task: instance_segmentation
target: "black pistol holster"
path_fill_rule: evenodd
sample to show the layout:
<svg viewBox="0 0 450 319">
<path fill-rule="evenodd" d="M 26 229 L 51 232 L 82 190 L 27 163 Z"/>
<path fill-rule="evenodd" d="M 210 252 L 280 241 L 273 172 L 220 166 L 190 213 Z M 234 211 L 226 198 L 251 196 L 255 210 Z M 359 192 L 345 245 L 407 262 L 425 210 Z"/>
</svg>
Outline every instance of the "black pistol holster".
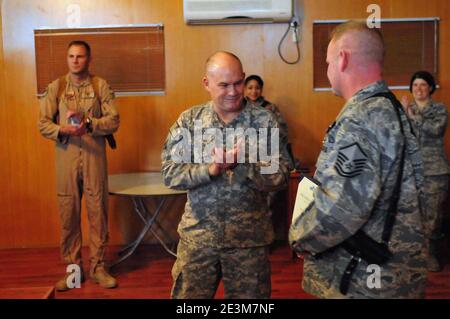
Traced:
<svg viewBox="0 0 450 319">
<path fill-rule="evenodd" d="M 392 257 L 392 253 L 390 252 L 387 243 L 380 243 L 376 241 L 370 237 L 365 233 L 360 230 L 355 234 L 340 245 L 353 256 L 360 258 L 364 260 L 370 264 L 374 264 L 381 265 L 388 261 Z"/>
</svg>

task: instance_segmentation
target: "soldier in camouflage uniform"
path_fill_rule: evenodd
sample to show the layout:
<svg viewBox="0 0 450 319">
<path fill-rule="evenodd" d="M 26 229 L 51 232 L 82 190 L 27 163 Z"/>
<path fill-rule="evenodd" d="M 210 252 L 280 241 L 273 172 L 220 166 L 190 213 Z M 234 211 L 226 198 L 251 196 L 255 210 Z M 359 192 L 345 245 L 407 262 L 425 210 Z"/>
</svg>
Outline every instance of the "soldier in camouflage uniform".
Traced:
<svg viewBox="0 0 450 319">
<path fill-rule="evenodd" d="M 418 139 L 424 163 L 424 173 L 425 177 L 423 190 L 425 195 L 423 211 L 425 219 L 426 233 L 429 240 L 429 255 L 427 264 L 428 270 L 436 272 L 441 271 L 442 267 L 438 257 L 438 243 L 442 236 L 442 232 L 441 228 L 442 224 L 443 204 L 446 200 L 448 188 L 448 177 L 449 169 L 444 147 L 444 137 L 447 126 L 448 118 L 448 112 L 446 106 L 442 103 L 432 101 L 431 96 L 435 90 L 435 82 L 433 77 L 429 72 L 423 71 L 418 71 L 412 76 L 410 84 L 410 92 L 412 92 L 414 99 L 411 104 L 405 96 L 401 101 L 413 125 L 416 135 Z"/>
<path fill-rule="evenodd" d="M 264 108 L 272 112 L 275 116 L 278 122 L 280 129 L 280 135 L 283 142 L 289 145 L 288 138 L 288 126 L 278 107 L 274 104 L 266 100 L 262 95 L 264 84 L 262 78 L 257 75 L 249 75 L 245 80 L 245 88 L 244 92 L 245 98 L 255 106 Z M 289 171 L 293 170 L 295 166 L 295 160 L 292 154 L 290 154 Z"/>
<path fill-rule="evenodd" d="M 245 80 L 245 95 L 246 99 L 253 103 L 253 104 L 257 106 L 262 107 L 274 113 L 278 121 L 280 128 L 281 132 L 280 133 L 287 137 L 288 135 L 288 126 L 281 113 L 276 105 L 266 100 L 262 95 L 264 85 L 264 81 L 257 75 L 249 75 Z"/>
<path fill-rule="evenodd" d="M 400 109 L 405 135 L 401 134 L 399 121 L 392 102 L 384 97 L 372 97 L 377 93 L 389 91 L 381 76 L 384 46 L 382 38 L 377 29 L 368 29 L 364 23 L 351 21 L 336 27 L 327 51 L 328 76 L 334 92 L 345 99 L 346 103 L 325 138 L 321 154 L 318 159 L 315 178 L 321 185 L 314 192 L 314 203 L 290 227 L 290 242 L 297 240 L 297 251 L 304 255 L 303 288 L 309 293 L 324 298 L 414 298 L 423 297 L 426 279 L 425 259 L 426 247 L 418 190 L 423 182 L 422 162 L 417 142 L 411 132 L 406 115 Z M 395 222 L 388 246 L 393 255 L 388 261 L 380 266 L 378 273 L 370 272 L 367 261 L 356 258 L 357 263 L 345 295 L 340 292 L 341 280 L 352 257 L 340 244 L 360 230 L 380 243 L 389 205 L 400 170 L 400 160 L 404 143 L 406 148 L 400 194 Z"/>
<path fill-rule="evenodd" d="M 264 84 L 264 82 L 260 76 L 256 75 L 249 75 L 245 80 L 244 84 L 245 86 L 244 93 L 246 100 L 256 107 L 265 109 L 272 112 L 275 116 L 278 122 L 280 129 L 280 134 L 282 141 L 288 145 L 289 155 L 289 171 L 292 171 L 295 167 L 295 160 L 291 150 L 291 146 L 288 141 L 288 128 L 287 124 L 280 111 L 276 105 L 266 100 L 262 95 Z M 276 218 L 275 214 L 277 210 L 276 203 L 280 198 L 280 196 L 283 196 L 283 192 L 270 192 L 267 197 L 269 207 L 272 212 L 273 218 Z"/>
<path fill-rule="evenodd" d="M 182 164 L 177 158 L 180 149 L 187 153 L 190 149 L 189 141 L 195 134 L 195 130 L 205 133 L 209 129 L 216 129 L 223 134 L 226 130 L 240 128 L 273 129 L 278 140 L 278 124 L 272 113 L 262 108 L 249 107 L 243 97 L 244 81 L 245 77 L 240 60 L 229 52 L 219 52 L 207 59 L 206 74 L 203 80 L 204 86 L 211 96 L 211 101 L 191 108 L 182 113 L 170 130 L 162 152 L 162 173 L 166 185 L 171 188 L 188 190 L 188 200 L 178 229 L 180 240 L 177 251 L 177 259 L 172 270 L 173 281 L 172 298 L 213 298 L 221 278 L 223 280 L 226 298 L 269 298 L 271 293 L 270 266 L 268 258 L 268 246 L 272 241 L 274 236 L 270 213 L 267 206 L 267 192 L 277 190 L 285 186 L 288 179 L 287 156 L 285 146 L 279 145 L 280 152 L 271 157 L 271 163 L 259 159 L 254 163 L 247 159 L 244 164 L 235 160 L 238 153 L 233 153 L 233 160 L 219 161 L 224 152 L 222 143 L 214 134 L 201 139 L 201 148 L 206 149 L 212 143 L 221 147 L 215 147 L 211 161 L 199 162 L 193 158 L 197 149 Z M 274 172 L 264 174 L 263 169 L 276 163 Z M 179 134 L 180 130 L 189 132 L 183 136 Z"/>
</svg>

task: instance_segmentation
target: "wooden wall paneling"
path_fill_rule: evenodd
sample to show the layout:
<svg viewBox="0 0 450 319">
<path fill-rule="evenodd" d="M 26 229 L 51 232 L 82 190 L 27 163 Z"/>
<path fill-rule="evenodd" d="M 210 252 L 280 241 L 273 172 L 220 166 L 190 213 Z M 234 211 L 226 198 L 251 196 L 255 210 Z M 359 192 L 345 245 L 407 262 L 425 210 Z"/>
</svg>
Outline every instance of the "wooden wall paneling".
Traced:
<svg viewBox="0 0 450 319">
<path fill-rule="evenodd" d="M 436 55 L 437 57 L 437 48 L 436 34 L 438 30 L 438 22 L 434 20 L 432 21 L 423 21 L 410 20 L 408 21 L 383 21 L 381 27 L 383 34 L 386 52 L 384 60 L 384 80 L 391 86 L 404 86 L 408 84 L 411 75 L 417 70 L 429 70 L 436 78 L 438 74 Z M 339 23 L 325 23 L 314 23 L 314 39 L 313 43 L 314 55 L 313 61 L 314 65 L 314 88 L 330 88 L 330 84 L 327 77 L 327 64 L 325 63 L 329 38 L 333 30 Z M 400 43 L 397 35 L 402 34 L 402 40 Z"/>
<path fill-rule="evenodd" d="M 3 42 L 5 58 L 5 96 L 8 106 L 5 110 L 7 120 L 5 129 L 7 134 L 8 164 L 7 168 L 11 177 L 8 184 L 0 187 L 7 187 L 12 194 L 8 199 L 11 204 L 10 212 L 15 220 L 8 228 L 5 237 L 13 239 L 15 247 L 23 247 L 32 243 L 38 246 L 48 244 L 54 244 L 57 239 L 57 234 L 52 231 L 52 226 L 56 221 L 53 215 L 54 211 L 54 192 L 52 198 L 47 190 L 51 188 L 52 172 L 47 164 L 51 162 L 51 152 L 40 147 L 40 141 L 36 125 L 37 121 L 38 109 L 35 105 L 37 101 L 32 88 L 34 84 L 34 55 L 32 54 L 33 46 L 28 35 L 31 31 L 24 27 L 15 27 L 15 23 L 33 22 L 33 16 L 28 22 L 22 14 L 15 17 L 13 12 L 28 12 L 28 7 L 22 2 L 3 1 Z M 53 238 L 49 234 L 55 233 Z"/>
<path fill-rule="evenodd" d="M 80 0 L 81 16 L 81 27 L 108 25 L 164 23 L 165 30 L 166 76 L 166 95 L 160 96 L 118 97 L 116 102 L 121 118 L 121 126 L 117 134 L 118 150 L 108 150 L 109 173 L 120 173 L 138 171 L 159 170 L 161 149 L 169 129 L 181 112 L 193 105 L 207 101 L 209 98 L 201 83 L 206 58 L 216 50 L 231 50 L 242 59 L 246 73 L 259 73 L 266 81 L 265 96 L 279 106 L 289 125 L 289 137 L 296 155 L 305 164 L 313 165 L 319 153 L 326 128 L 335 118 L 345 101 L 329 92 L 312 92 L 312 21 L 318 19 L 367 18 L 366 7 L 374 1 L 334 0 L 302 0 L 303 16 L 301 32 L 301 62 L 292 66 L 282 63 L 277 52 L 278 42 L 286 29 L 286 25 L 186 26 L 183 20 L 182 1 L 102 0 L 94 1 Z M 71 1 L 33 0 L 2 0 L 2 20 L 4 64 L 2 70 L 6 80 L 0 98 L 9 103 L 0 107 L 0 137 L 3 147 L 9 151 L 1 154 L 0 176 L 9 182 L 0 184 L 1 215 L 6 217 L 0 229 L 0 248 L 48 246 L 57 246 L 59 242 L 59 220 L 56 203 L 53 143 L 41 137 L 37 129 L 38 101 L 34 95 L 36 83 L 33 36 L 33 29 L 40 27 L 66 27 L 67 17 L 66 10 Z M 445 0 L 379 0 L 383 18 L 406 17 L 440 16 L 440 81 L 443 88 L 436 92 L 436 99 L 450 104 L 450 75 L 444 70 L 449 69 L 449 3 Z M 110 217 L 111 244 L 119 244 L 131 240 L 140 231 L 140 221 L 135 217 L 130 203 L 124 199 L 112 197 L 110 201 Z M 172 226 L 164 224 L 174 231 L 184 205 L 180 201 L 163 215 L 173 222 Z M 288 37 L 286 55 L 291 58 L 292 43 Z M 87 239 L 86 222 L 83 218 L 85 244 Z M 449 153 L 449 140 L 447 136 L 446 145 Z M 146 242 L 154 242 L 150 235 Z M 401 91 L 395 93 L 404 94 L 409 92 Z"/>
<path fill-rule="evenodd" d="M 1 189 L 0 194 L 0 215 L 2 219 L 2 223 L 0 223 L 0 233 L 3 237 L 0 242 L 3 242 L 6 247 L 14 247 L 14 241 L 8 229 L 14 224 L 13 211 L 11 208 L 11 203 L 10 199 L 11 195 L 10 188 L 7 186 L 10 179 L 9 161 L 8 154 L 11 150 L 8 148 L 7 131 L 7 126 L 8 124 L 6 110 L 7 104 L 5 100 L 5 74 L 4 70 L 5 66 L 3 48 L 3 0 L 0 0 L 0 123 L 2 123 L 2 129 L 0 129 L 0 161 L 2 168 L 0 172 Z"/>
</svg>

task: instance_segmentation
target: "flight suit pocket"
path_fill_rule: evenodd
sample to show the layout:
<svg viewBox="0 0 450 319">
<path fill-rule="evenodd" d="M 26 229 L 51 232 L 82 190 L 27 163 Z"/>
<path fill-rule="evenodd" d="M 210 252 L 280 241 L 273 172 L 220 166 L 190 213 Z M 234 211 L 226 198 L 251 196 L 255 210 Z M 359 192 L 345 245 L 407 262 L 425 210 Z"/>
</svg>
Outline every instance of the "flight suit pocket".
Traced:
<svg viewBox="0 0 450 319">
<path fill-rule="evenodd" d="M 81 97 L 82 101 L 85 106 L 85 112 L 86 116 L 97 118 L 101 118 L 102 114 L 101 106 L 99 100 L 94 91 L 86 91 Z"/>
</svg>

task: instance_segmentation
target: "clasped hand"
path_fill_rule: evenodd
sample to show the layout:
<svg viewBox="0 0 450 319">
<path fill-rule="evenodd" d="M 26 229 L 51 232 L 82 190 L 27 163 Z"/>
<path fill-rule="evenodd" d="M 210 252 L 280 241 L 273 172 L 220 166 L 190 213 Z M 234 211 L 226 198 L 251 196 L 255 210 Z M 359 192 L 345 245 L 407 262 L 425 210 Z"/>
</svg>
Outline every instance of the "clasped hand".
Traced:
<svg viewBox="0 0 450 319">
<path fill-rule="evenodd" d="M 73 111 L 69 110 L 67 113 L 67 117 L 68 121 L 71 118 L 76 118 L 78 123 L 80 124 L 70 124 L 62 125 L 60 129 L 60 133 L 64 135 L 77 136 L 81 136 L 87 133 L 86 127 L 86 123 L 85 119 L 79 116 L 79 114 Z"/>
<path fill-rule="evenodd" d="M 225 149 L 218 147 L 214 147 L 212 154 L 213 162 L 208 168 L 210 176 L 217 176 L 221 174 L 228 169 L 232 169 L 236 166 L 238 162 L 238 158 L 242 142 L 240 139 L 233 147 L 231 150 L 226 151 Z"/>
</svg>

